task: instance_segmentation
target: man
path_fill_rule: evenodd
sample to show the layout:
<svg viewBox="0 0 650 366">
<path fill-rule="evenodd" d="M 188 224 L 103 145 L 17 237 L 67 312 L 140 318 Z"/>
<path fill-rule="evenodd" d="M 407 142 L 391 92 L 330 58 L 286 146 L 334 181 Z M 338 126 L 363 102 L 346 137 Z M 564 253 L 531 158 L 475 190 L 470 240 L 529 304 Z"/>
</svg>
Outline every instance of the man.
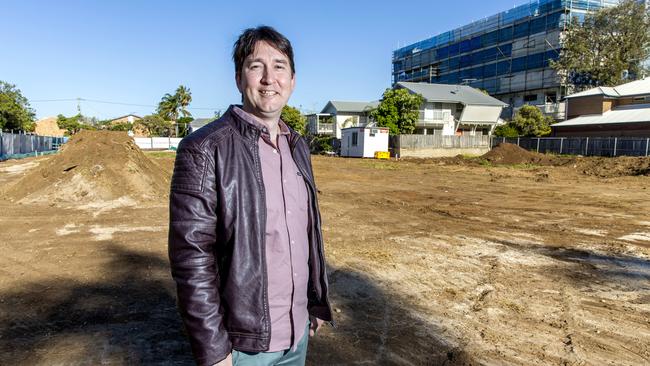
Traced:
<svg viewBox="0 0 650 366">
<path fill-rule="evenodd" d="M 170 203 L 169 253 L 173 278 L 176 282 L 179 309 L 189 336 L 194 356 L 199 365 L 305 365 L 308 333 L 313 334 L 324 321 L 332 321 L 323 251 L 321 223 L 308 146 L 303 138 L 281 121 L 280 116 L 295 86 L 295 69 L 291 44 L 285 37 L 269 26 L 245 30 L 234 45 L 235 79 L 243 100 L 243 106 L 231 106 L 222 117 L 184 138 L 179 146 L 171 186 Z"/>
</svg>

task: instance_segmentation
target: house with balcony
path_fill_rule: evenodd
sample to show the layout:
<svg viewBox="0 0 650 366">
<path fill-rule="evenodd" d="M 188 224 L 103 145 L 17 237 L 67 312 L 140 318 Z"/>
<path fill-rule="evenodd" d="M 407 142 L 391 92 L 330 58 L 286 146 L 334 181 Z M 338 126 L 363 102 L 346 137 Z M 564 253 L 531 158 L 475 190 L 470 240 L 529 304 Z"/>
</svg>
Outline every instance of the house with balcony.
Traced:
<svg viewBox="0 0 650 366">
<path fill-rule="evenodd" d="M 320 113 L 307 115 L 309 132 L 313 134 L 334 136 L 337 139 L 341 139 L 341 131 L 343 128 L 356 127 L 365 127 L 371 120 L 369 116 L 370 111 L 374 109 L 378 106 L 379 102 L 329 101 L 325 106 Z"/>
<path fill-rule="evenodd" d="M 562 122 L 551 125 L 553 136 L 610 137 L 630 136 L 643 137 L 650 137 L 650 77 L 645 78 L 613 87 L 597 87 L 565 97 L 567 120 Z"/>
<path fill-rule="evenodd" d="M 459 85 L 406 82 L 397 82 L 394 87 L 407 89 L 411 93 L 422 95 L 425 101 L 420 108 L 419 117 L 415 127 L 415 134 L 436 135 L 490 135 L 500 120 L 500 115 L 507 104 L 486 94 L 479 90 L 466 85 Z"/>
</svg>

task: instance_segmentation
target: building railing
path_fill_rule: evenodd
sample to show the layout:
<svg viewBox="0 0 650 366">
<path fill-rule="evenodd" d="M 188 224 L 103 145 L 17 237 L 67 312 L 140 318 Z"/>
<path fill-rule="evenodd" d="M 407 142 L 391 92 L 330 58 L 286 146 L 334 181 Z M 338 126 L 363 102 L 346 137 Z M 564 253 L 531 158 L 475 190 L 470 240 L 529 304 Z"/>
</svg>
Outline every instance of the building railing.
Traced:
<svg viewBox="0 0 650 366">
<path fill-rule="evenodd" d="M 510 143 L 515 144 L 527 150 L 543 153 L 545 153 L 591 156 L 649 156 L 650 148 L 650 137 L 574 137 L 549 137 L 545 138 L 525 137 L 513 138 L 493 137 L 490 143 L 491 149 L 500 143 Z"/>
<path fill-rule="evenodd" d="M 318 126 L 318 134 L 333 134 L 334 132 L 334 123 L 319 123 Z"/>
</svg>

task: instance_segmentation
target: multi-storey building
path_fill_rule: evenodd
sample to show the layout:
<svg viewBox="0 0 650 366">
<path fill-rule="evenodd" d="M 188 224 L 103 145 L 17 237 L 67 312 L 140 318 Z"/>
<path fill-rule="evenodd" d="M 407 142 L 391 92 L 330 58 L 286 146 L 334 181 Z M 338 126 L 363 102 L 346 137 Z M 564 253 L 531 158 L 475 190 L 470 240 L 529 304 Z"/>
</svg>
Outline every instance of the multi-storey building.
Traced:
<svg viewBox="0 0 650 366">
<path fill-rule="evenodd" d="M 451 84 L 465 84 L 482 89 L 509 105 L 504 111 L 503 117 L 508 118 L 520 107 L 525 104 L 537 105 L 546 113 L 557 119 L 564 119 L 563 104 L 557 102 L 567 93 L 567 85 L 563 85 L 561 79 L 550 66 L 550 61 L 559 58 L 561 34 L 574 17 L 581 21 L 587 12 L 618 4 L 619 0 L 540 0 L 525 4 L 419 42 L 401 48 L 393 52 L 392 69 L 392 84 L 403 81 Z"/>
</svg>

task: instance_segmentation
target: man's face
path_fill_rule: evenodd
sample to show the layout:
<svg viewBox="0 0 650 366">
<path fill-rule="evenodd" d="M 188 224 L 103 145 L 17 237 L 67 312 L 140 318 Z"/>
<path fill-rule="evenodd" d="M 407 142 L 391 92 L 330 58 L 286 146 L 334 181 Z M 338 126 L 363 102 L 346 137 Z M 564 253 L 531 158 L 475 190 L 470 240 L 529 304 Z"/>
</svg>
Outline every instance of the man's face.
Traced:
<svg viewBox="0 0 650 366">
<path fill-rule="evenodd" d="M 286 105 L 295 85 L 295 80 L 288 57 L 262 40 L 256 44 L 254 52 L 245 59 L 240 76 L 236 75 L 237 86 L 243 97 L 243 109 L 248 112 L 263 120 L 274 120 L 279 119 L 282 109 Z"/>
</svg>

